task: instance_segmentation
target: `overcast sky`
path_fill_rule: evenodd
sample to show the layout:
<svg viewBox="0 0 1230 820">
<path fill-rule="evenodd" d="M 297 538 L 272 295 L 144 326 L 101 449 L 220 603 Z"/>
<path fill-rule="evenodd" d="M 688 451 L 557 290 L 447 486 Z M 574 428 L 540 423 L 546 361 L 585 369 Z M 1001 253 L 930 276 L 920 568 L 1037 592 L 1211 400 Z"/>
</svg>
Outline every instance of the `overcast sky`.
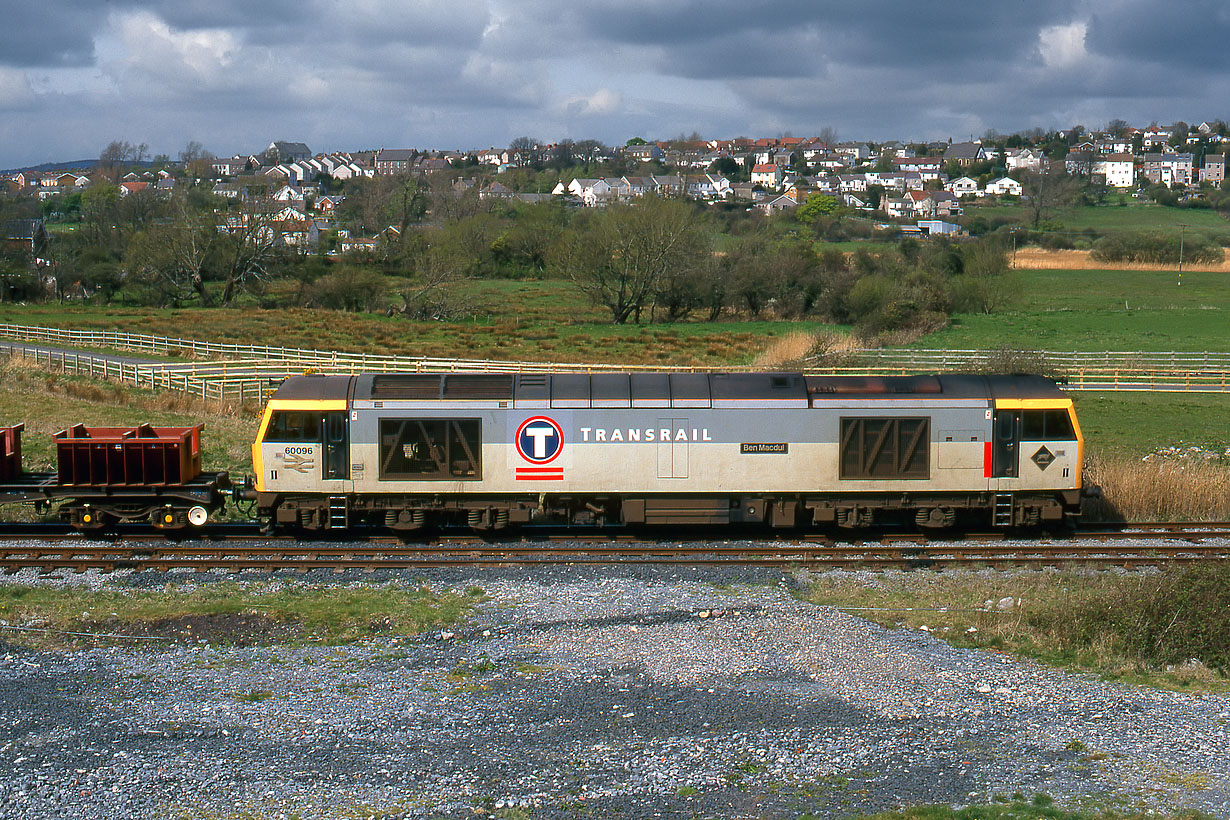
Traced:
<svg viewBox="0 0 1230 820">
<path fill-rule="evenodd" d="M 621 144 L 630 137 L 667 138 L 696 130 L 708 137 L 812 135 L 829 126 L 843 139 L 966 139 L 992 128 L 1004 133 L 1030 128 L 1097 127 L 1116 117 L 1136 124 L 1230 118 L 1230 3 L 1221 0 L 860 0 L 262 0 L 47 0 L 6 4 L 0 32 L 0 168 L 94 157 L 112 140 L 125 140 L 174 157 L 193 139 L 218 156 L 261 151 L 274 139 L 305 142 L 314 151 L 399 147 L 471 149 L 506 145 L 515 137 L 595 139 Z"/>
</svg>

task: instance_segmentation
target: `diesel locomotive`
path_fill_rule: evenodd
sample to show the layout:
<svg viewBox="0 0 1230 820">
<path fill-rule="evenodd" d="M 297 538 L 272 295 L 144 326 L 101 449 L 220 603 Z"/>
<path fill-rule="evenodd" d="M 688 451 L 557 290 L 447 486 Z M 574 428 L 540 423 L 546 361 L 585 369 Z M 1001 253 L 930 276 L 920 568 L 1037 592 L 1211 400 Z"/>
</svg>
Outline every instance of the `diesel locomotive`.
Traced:
<svg viewBox="0 0 1230 820">
<path fill-rule="evenodd" d="M 362 526 L 410 532 L 433 526 L 460 525 L 487 532 L 527 523 L 594 526 L 758 524 L 778 528 L 973 525 L 1007 527 L 1057 524 L 1079 511 L 1084 443 L 1071 400 L 1049 379 L 1031 375 L 824 376 L 795 373 L 390 373 L 294 376 L 281 384 L 268 401 L 253 445 L 254 481 L 236 493 L 255 502 L 258 516 L 272 529 L 324 531 Z"/>
</svg>

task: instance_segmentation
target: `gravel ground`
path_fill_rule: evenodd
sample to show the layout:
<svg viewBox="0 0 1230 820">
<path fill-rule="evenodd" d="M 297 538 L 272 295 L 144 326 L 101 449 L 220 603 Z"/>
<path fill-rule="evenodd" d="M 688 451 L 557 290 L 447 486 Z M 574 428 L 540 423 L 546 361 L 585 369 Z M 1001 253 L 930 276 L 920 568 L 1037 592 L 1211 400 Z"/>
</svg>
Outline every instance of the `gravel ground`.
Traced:
<svg viewBox="0 0 1230 820">
<path fill-rule="evenodd" d="M 415 578 L 438 590 L 480 586 L 490 597 L 468 623 L 451 631 L 345 646 L 235 648 L 150 642 L 51 653 L 0 645 L 0 814 L 4 818 L 200 818 L 471 817 L 487 811 L 499 817 L 836 817 L 916 803 L 975 804 L 1002 795 L 1046 793 L 1062 804 L 1196 809 L 1230 819 L 1230 699 L 1109 684 L 985 652 L 952 648 L 921 631 L 887 630 L 842 612 L 800 603 L 790 595 L 796 580 L 774 571 L 691 570 L 625 566 L 421 573 Z M 9 582 L 147 585 L 212 582 L 222 576 L 103 576 L 87 573 L 61 578 L 17 574 Z M 372 583 L 386 578 L 244 575 L 249 583 Z"/>
</svg>

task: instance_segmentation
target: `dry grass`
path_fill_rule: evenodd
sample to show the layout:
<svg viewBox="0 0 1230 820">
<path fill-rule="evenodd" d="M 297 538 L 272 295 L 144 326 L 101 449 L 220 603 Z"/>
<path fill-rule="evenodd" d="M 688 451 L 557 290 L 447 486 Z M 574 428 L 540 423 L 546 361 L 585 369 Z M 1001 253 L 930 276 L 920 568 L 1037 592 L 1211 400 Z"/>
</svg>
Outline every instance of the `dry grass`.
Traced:
<svg viewBox="0 0 1230 820">
<path fill-rule="evenodd" d="M 1014 259 L 1014 267 L 1022 269 L 1103 270 L 1177 271 L 1179 266 L 1155 263 L 1115 262 L 1095 261 L 1090 258 L 1091 251 L 1083 250 L 1049 250 L 1037 248 L 1023 248 L 1017 250 Z M 1183 271 L 1220 272 L 1230 273 L 1230 258 L 1222 262 L 1211 264 L 1196 264 L 1184 263 Z"/>
<path fill-rule="evenodd" d="M 1085 500 L 1083 515 L 1086 519 L 1104 521 L 1230 520 L 1230 465 L 1211 460 L 1192 458 L 1139 460 L 1135 459 L 1102 457 L 1088 459 L 1084 481 L 1101 486 L 1102 498 Z"/>
<path fill-rule="evenodd" d="M 815 332 L 793 331 L 771 341 L 765 349 L 754 358 L 752 366 L 766 368 L 798 368 L 840 364 L 850 352 L 861 347 L 862 343 L 858 338 L 836 330 L 825 329 Z"/>
</svg>

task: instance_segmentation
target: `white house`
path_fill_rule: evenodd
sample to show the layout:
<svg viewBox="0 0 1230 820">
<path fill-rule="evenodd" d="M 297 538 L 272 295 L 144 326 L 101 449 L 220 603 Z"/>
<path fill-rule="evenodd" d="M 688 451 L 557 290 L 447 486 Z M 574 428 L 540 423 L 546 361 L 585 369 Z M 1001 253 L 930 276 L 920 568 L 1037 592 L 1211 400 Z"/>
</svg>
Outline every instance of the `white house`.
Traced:
<svg viewBox="0 0 1230 820">
<path fill-rule="evenodd" d="M 1135 164 L 1133 155 L 1129 153 L 1119 153 L 1102 156 L 1094 165 L 1094 173 L 1101 175 L 1105 180 L 1107 186 L 1118 188 L 1132 188 L 1135 184 Z"/>
<path fill-rule="evenodd" d="M 967 176 L 962 176 L 947 183 L 944 187 L 947 191 L 958 197 L 971 196 L 978 196 L 981 192 L 977 181 Z"/>
<path fill-rule="evenodd" d="M 1006 195 L 1020 196 L 1022 193 L 1022 185 L 1016 180 L 1009 177 L 1003 177 L 990 181 L 985 188 L 985 194 L 992 196 Z"/>
<path fill-rule="evenodd" d="M 1005 165 L 1008 171 L 1021 170 L 1040 172 L 1043 155 L 1041 151 L 1028 148 L 1020 149 L 1008 149 L 1005 155 Z"/>
</svg>

